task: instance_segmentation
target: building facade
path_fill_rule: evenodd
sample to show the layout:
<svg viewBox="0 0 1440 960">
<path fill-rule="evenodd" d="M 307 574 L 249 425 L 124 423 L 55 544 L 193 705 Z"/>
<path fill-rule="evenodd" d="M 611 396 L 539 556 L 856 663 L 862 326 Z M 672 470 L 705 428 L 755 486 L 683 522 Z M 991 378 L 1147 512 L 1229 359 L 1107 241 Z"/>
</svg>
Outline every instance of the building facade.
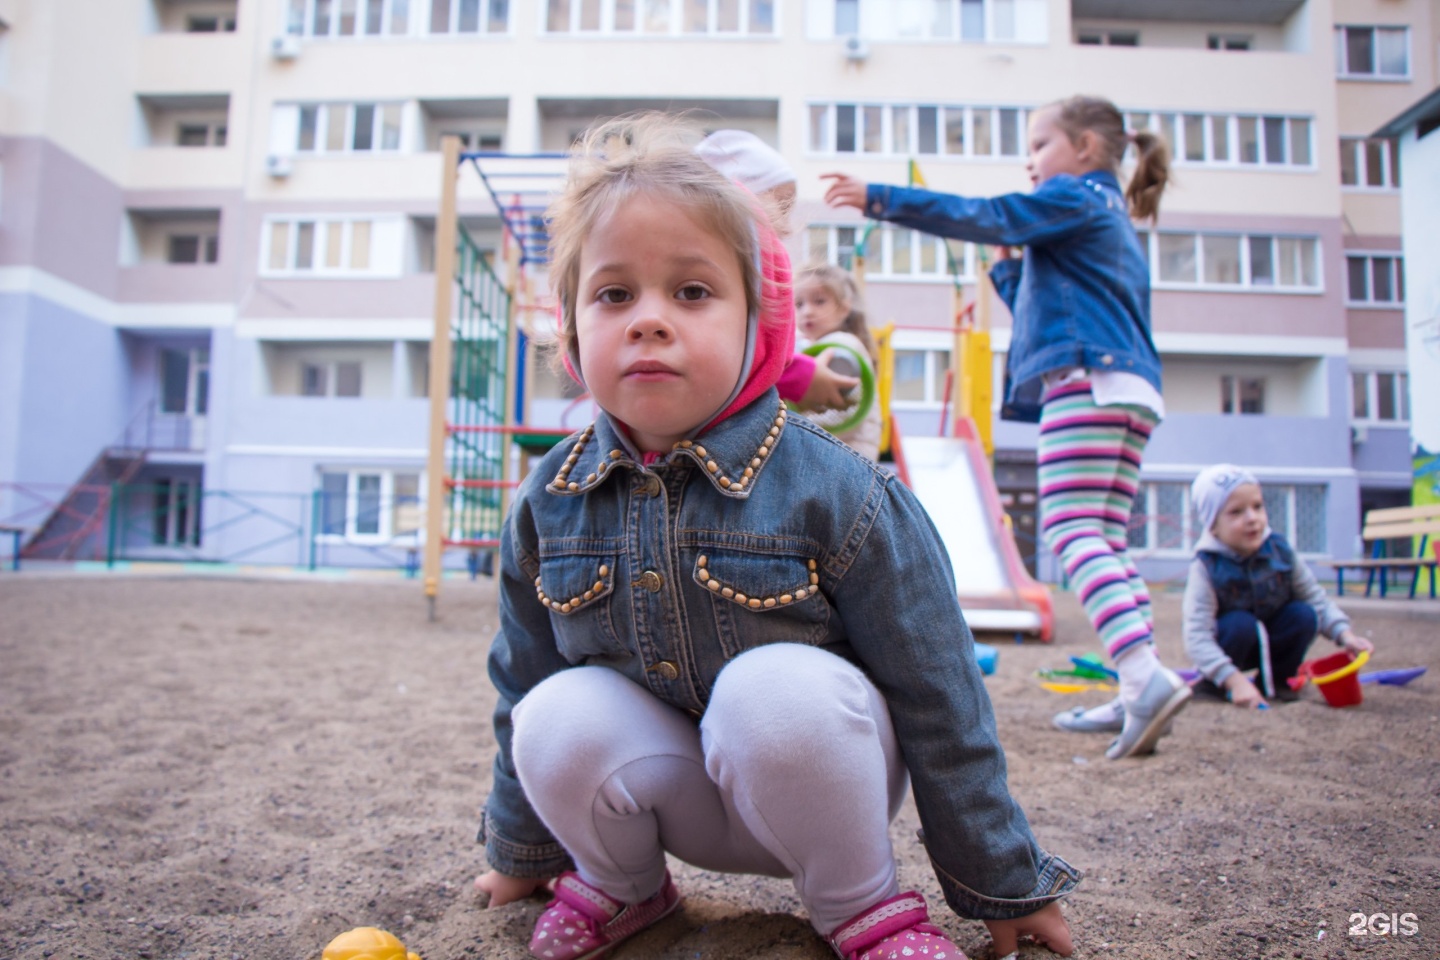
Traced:
<svg viewBox="0 0 1440 960">
<path fill-rule="evenodd" d="M 821 173 L 840 169 L 873 181 L 904 183 L 913 159 L 932 188 L 979 195 L 1029 189 L 1024 165 L 1026 111 L 1077 91 L 1113 98 L 1134 127 L 1161 131 L 1173 144 L 1176 174 L 1157 223 L 1145 225 L 1169 416 L 1151 442 L 1132 540 L 1153 577 L 1175 576 L 1190 553 L 1187 484 L 1201 466 L 1224 459 L 1248 464 L 1265 480 L 1274 523 L 1309 557 L 1355 555 L 1362 506 L 1390 504 L 1410 489 L 1409 402 L 1405 373 L 1398 150 L 1368 133 L 1436 84 L 1437 8 L 1432 0 L 780 0 L 391 0 L 0 0 L 0 520 L 38 529 L 71 496 L 72 528 L 90 514 L 73 500 L 75 486 L 135 485 L 104 537 L 126 555 L 290 562 L 391 563 L 413 546 L 425 458 L 427 371 L 441 136 L 457 133 L 469 149 L 523 154 L 562 150 L 596 117 L 652 108 L 693 111 L 705 126 L 748 128 L 779 148 L 800 175 L 793 257 L 850 263 L 863 223 L 821 204 Z M 866 308 L 874 324 L 896 324 L 895 416 L 907 434 L 936 432 L 953 329 L 952 264 L 972 299 L 983 252 L 885 226 L 868 234 Z M 997 470 L 1018 513 L 1033 503 L 1033 427 L 997 423 Z M 580 425 L 589 417 L 542 364 L 531 363 L 531 423 Z M 461 220 L 482 245 L 501 248 L 500 218 L 477 176 L 460 178 Z M 992 310 L 998 351 L 1008 342 L 1008 315 Z"/>
</svg>

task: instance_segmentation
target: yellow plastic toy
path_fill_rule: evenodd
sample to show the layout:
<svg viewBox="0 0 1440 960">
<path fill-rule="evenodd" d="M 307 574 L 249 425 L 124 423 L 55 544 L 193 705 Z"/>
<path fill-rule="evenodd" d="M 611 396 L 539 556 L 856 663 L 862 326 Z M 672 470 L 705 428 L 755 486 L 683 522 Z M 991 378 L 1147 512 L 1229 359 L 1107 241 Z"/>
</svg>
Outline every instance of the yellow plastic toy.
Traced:
<svg viewBox="0 0 1440 960">
<path fill-rule="evenodd" d="M 417 954 L 407 951 L 403 944 L 392 934 L 374 927 L 358 927 L 336 937 L 323 950 L 322 960 L 422 960 Z"/>
</svg>

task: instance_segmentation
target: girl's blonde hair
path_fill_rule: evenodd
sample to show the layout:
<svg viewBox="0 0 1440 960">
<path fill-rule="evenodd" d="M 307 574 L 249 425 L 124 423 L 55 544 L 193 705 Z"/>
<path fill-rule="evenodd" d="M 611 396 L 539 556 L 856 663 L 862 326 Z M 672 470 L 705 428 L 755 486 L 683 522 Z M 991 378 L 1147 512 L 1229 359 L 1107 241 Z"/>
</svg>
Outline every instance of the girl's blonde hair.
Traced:
<svg viewBox="0 0 1440 960">
<path fill-rule="evenodd" d="M 1056 109 L 1056 123 L 1074 144 L 1086 130 L 1096 135 L 1103 150 L 1106 168 L 1113 172 L 1118 170 L 1127 148 L 1133 143 L 1137 154 L 1136 166 L 1127 186 L 1125 195 L 1132 218 L 1138 220 L 1154 220 L 1158 215 L 1160 198 L 1169 180 L 1169 150 L 1163 138 L 1149 131 L 1138 131 L 1132 134 L 1126 131 L 1123 117 L 1117 107 L 1107 99 L 1089 96 L 1073 96 L 1053 103 L 1042 109 Z"/>
<path fill-rule="evenodd" d="M 827 262 L 808 266 L 800 271 L 794 281 L 795 288 L 808 281 L 819 283 L 847 309 L 847 315 L 840 328 L 860 340 L 873 362 L 877 357 L 877 349 L 861 306 L 858 286 L 851 273 Z"/>
<path fill-rule="evenodd" d="M 572 148 L 566 187 L 548 209 L 550 281 L 559 303 L 559 325 L 555 345 L 558 357 L 575 357 L 577 298 L 583 244 L 598 221 L 637 195 L 659 197 L 678 206 L 734 250 L 746 290 L 747 306 L 752 316 L 766 317 L 774 312 L 763 309 L 768 298 L 781 295 L 763 285 L 760 266 L 761 231 L 769 229 L 767 215 L 751 195 L 719 173 L 694 151 L 702 132 L 685 118 L 649 111 L 597 123 Z"/>
</svg>

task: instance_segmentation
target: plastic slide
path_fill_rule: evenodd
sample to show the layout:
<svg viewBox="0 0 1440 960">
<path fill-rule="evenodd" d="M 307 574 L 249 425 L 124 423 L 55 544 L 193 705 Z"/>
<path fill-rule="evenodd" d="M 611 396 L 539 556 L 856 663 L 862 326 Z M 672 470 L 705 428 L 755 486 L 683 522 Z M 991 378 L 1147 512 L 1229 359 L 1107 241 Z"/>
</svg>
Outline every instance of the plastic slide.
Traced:
<svg viewBox="0 0 1440 960">
<path fill-rule="evenodd" d="M 892 422 L 891 449 L 898 475 L 914 492 L 938 529 L 954 568 L 957 590 L 967 622 L 973 630 L 1035 635 L 1047 642 L 1053 637 L 1053 613 L 1049 591 L 1030 576 L 1021 560 L 973 422 L 963 418 L 957 425 L 957 437 L 900 437 Z"/>
</svg>

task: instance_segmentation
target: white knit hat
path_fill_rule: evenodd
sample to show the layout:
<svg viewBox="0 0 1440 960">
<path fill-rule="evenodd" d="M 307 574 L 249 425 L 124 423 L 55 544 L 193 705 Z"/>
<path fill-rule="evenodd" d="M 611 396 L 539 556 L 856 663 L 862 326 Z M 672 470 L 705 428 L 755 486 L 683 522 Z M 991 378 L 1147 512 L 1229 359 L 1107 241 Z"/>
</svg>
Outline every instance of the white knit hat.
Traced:
<svg viewBox="0 0 1440 960">
<path fill-rule="evenodd" d="M 796 180 L 795 174 L 780 154 L 753 133 L 735 129 L 717 130 L 701 141 L 695 150 L 706 162 L 722 174 L 738 182 L 757 195 Z"/>
<path fill-rule="evenodd" d="M 1254 474 L 1242 467 L 1226 463 L 1206 467 L 1194 480 L 1191 487 L 1191 502 L 1202 531 L 1209 531 L 1234 490 L 1243 484 L 1260 484 Z"/>
</svg>

